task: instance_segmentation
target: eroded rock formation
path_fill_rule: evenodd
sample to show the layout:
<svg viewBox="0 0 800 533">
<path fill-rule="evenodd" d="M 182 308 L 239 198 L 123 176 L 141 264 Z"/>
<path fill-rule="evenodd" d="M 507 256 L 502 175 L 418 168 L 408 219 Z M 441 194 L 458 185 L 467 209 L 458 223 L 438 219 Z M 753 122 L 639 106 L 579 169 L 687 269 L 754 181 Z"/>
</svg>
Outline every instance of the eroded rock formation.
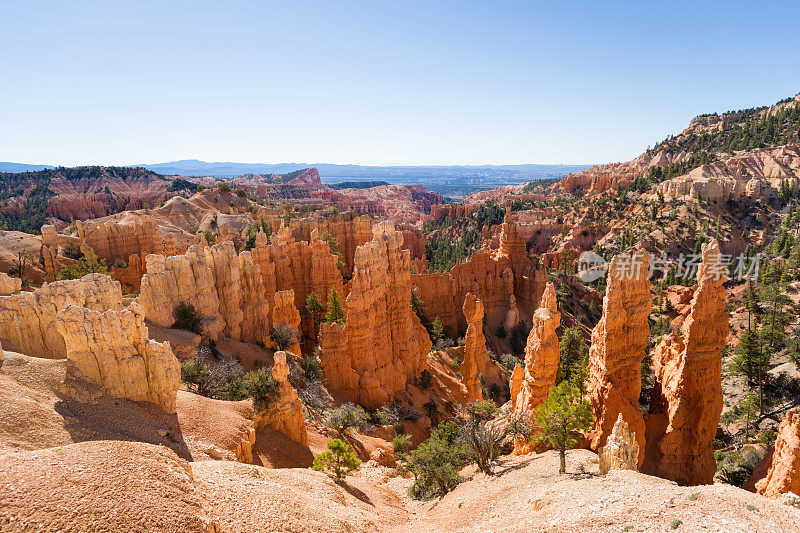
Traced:
<svg viewBox="0 0 800 533">
<path fill-rule="evenodd" d="M 272 369 L 272 374 L 278 385 L 276 398 L 265 411 L 258 412 L 255 419 L 257 427 L 268 426 L 282 433 L 291 439 L 305 446 L 308 446 L 308 438 L 303 411 L 303 407 L 295 390 L 288 381 L 289 369 L 286 359 L 286 352 L 279 351 L 274 353 L 274 363 Z"/>
<path fill-rule="evenodd" d="M 533 326 L 527 340 L 525 351 L 525 362 L 524 377 L 514 404 L 514 416 L 520 416 L 524 413 L 530 414 L 548 397 L 551 387 L 555 386 L 560 356 L 559 341 L 556 331 L 560 324 L 560 315 L 558 311 L 555 290 L 552 283 L 548 283 L 542 297 L 541 305 L 533 315 Z"/>
<path fill-rule="evenodd" d="M 698 284 L 692 297 L 690 310 L 679 331 L 665 335 L 653 354 L 653 365 L 656 381 L 651 397 L 649 414 L 647 420 L 647 447 L 642 471 L 684 484 L 692 485 L 712 483 L 716 467 L 711 445 L 716 433 L 723 405 L 721 380 L 722 352 L 728 332 L 729 317 L 725 309 L 725 290 L 722 284 L 727 281 L 717 241 L 713 239 L 702 246 L 702 263 L 698 271 Z"/>
<path fill-rule="evenodd" d="M 104 274 L 89 274 L 78 280 L 67 280 L 46 284 L 32 292 L 21 292 L 6 296 L 0 296 L 0 339 L 7 349 L 36 357 L 59 359 L 67 356 L 64 339 L 56 325 L 56 316 L 59 311 L 69 306 L 85 307 L 95 311 L 113 310 L 118 312 L 122 307 L 122 296 L 120 284 Z"/>
<path fill-rule="evenodd" d="M 766 477 L 756 482 L 756 489 L 758 493 L 771 498 L 776 498 L 785 493 L 791 492 L 795 494 L 800 494 L 800 409 L 795 408 L 789 410 L 778 428 L 778 435 L 772 457 L 772 462 Z"/>
<path fill-rule="evenodd" d="M 646 354 L 649 330 L 648 318 L 652 307 L 649 276 L 649 254 L 642 252 L 630 252 L 616 255 L 609 265 L 606 290 L 601 320 L 592 332 L 588 371 L 587 390 L 595 419 L 594 426 L 588 436 L 590 449 L 600 451 L 613 429 L 615 422 L 620 414 L 636 437 L 640 450 L 645 448 L 645 426 L 639 403 L 641 388 L 641 364 Z"/>
<path fill-rule="evenodd" d="M 479 370 L 488 364 L 483 326 L 484 311 L 482 302 L 471 293 L 467 293 L 463 306 L 463 312 L 468 324 L 465 340 L 465 344 L 463 360 L 460 366 L 460 371 L 462 375 L 462 381 L 467 391 L 467 402 L 473 402 L 482 399 L 482 390 L 479 375 Z"/>
<path fill-rule="evenodd" d="M 621 412 L 614 425 L 612 432 L 608 437 L 599 456 L 599 474 L 604 475 L 612 470 L 638 470 L 640 449 L 635 435 L 631 433 L 627 423 L 623 420 Z"/>
<path fill-rule="evenodd" d="M 71 304 L 57 313 L 56 328 L 64 339 L 68 363 L 67 372 L 67 390 L 71 380 L 84 381 L 99 387 L 106 393 L 115 397 L 158 404 L 168 413 L 176 413 L 175 404 L 180 381 L 180 366 L 172 351 L 168 342 L 160 343 L 148 339 L 148 332 L 144 322 L 144 309 L 134 301 L 129 307 L 121 310 L 96 311 Z"/>
<path fill-rule="evenodd" d="M 22 280 L 19 278 L 12 277 L 5 273 L 0 273 L 0 296 L 11 295 L 20 292 L 22 285 Z"/>
<path fill-rule="evenodd" d="M 301 316 L 295 305 L 294 291 L 291 289 L 276 292 L 274 296 L 274 305 L 272 313 L 272 327 L 274 328 L 280 325 L 286 325 L 290 326 L 299 332 L 301 323 Z M 300 355 L 300 346 L 297 343 L 287 348 L 293 354 Z"/>
<path fill-rule="evenodd" d="M 345 301 L 346 324 L 343 328 L 336 324 L 322 324 L 320 337 L 321 360 L 329 388 L 341 398 L 356 401 L 369 408 L 376 408 L 390 401 L 418 376 L 422 369 L 431 346 L 430 338 L 410 305 L 411 287 L 409 266 L 410 252 L 402 249 L 402 235 L 395 231 L 392 223 L 381 223 L 373 226 L 373 240 L 357 249 L 355 256 L 355 265 L 349 293 Z"/>
<path fill-rule="evenodd" d="M 467 325 L 466 318 L 459 311 L 468 291 L 480 298 L 484 305 L 487 331 L 494 333 L 499 325 L 505 325 L 508 315 L 528 323 L 539 302 L 547 280 L 546 271 L 536 262 L 528 258 L 525 249 L 525 242 L 520 235 L 516 224 L 508 217 L 502 226 L 498 250 L 481 249 L 474 253 L 468 262 L 456 265 L 449 272 L 414 275 L 412 280 L 426 306 L 431 319 L 438 316 L 444 326 L 449 326 L 455 332 L 465 332 Z"/>
</svg>

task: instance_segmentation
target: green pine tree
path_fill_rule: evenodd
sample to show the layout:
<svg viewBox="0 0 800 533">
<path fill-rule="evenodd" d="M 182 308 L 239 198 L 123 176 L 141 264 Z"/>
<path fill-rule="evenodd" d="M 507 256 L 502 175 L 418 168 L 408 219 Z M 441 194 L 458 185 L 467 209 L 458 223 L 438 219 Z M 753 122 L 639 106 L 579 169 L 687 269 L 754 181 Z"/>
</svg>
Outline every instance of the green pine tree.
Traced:
<svg viewBox="0 0 800 533">
<path fill-rule="evenodd" d="M 314 458 L 312 469 L 316 471 L 327 471 L 332 472 L 339 480 L 360 466 L 360 462 L 354 453 L 350 451 L 350 447 L 340 439 L 334 439 L 327 444 L 328 450 Z"/>
<path fill-rule="evenodd" d="M 346 322 L 346 317 L 342 306 L 340 297 L 336 289 L 332 289 L 329 294 L 328 303 L 328 310 L 325 319 L 326 323 L 330 324 L 337 323 L 343 328 Z"/>
<path fill-rule="evenodd" d="M 548 398 L 535 410 L 534 419 L 538 430 L 531 439 L 535 443 L 546 441 L 559 450 L 560 462 L 559 474 L 565 473 L 566 465 L 566 449 L 575 446 L 578 442 L 579 432 L 588 430 L 591 426 L 594 419 L 590 404 L 582 398 L 578 389 L 566 380 L 551 388 Z"/>
</svg>

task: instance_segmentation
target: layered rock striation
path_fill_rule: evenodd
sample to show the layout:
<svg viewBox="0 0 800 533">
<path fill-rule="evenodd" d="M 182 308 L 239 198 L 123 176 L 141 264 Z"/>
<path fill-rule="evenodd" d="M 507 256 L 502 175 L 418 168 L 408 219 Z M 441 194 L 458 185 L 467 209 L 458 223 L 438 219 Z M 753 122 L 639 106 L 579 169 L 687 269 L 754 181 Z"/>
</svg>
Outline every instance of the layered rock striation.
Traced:
<svg viewBox="0 0 800 533">
<path fill-rule="evenodd" d="M 402 235 L 395 231 L 392 223 L 381 223 L 373 226 L 373 239 L 356 250 L 353 277 L 345 303 L 346 323 L 344 327 L 334 324 L 322 324 L 320 333 L 321 360 L 329 388 L 340 398 L 358 402 L 369 408 L 376 408 L 392 400 L 416 378 L 424 367 L 431 344 L 430 338 L 411 307 L 410 255 L 408 250 L 402 250 Z"/>
<path fill-rule="evenodd" d="M 58 312 L 56 319 L 56 328 L 64 339 L 68 363 L 67 372 L 67 390 L 71 380 L 87 382 L 100 388 L 109 395 L 134 401 L 150 402 L 159 405 L 168 413 L 176 413 L 175 403 L 180 382 L 180 366 L 171 349 L 169 342 L 160 343 L 148 339 L 148 331 L 144 323 L 144 309 L 134 301 L 127 309 L 100 311 L 70 305 Z"/>
<path fill-rule="evenodd" d="M 122 294 L 120 284 L 104 274 L 89 274 L 78 280 L 67 280 L 46 284 L 32 292 L 20 292 L 12 295 L 0 296 L 0 340 L 7 349 L 23 353 L 30 356 L 55 359 L 67 358 L 67 352 L 63 336 L 57 327 L 56 320 L 57 313 L 68 306 L 84 307 L 95 311 L 122 310 Z"/>
<path fill-rule="evenodd" d="M 723 405 L 721 378 L 722 352 L 728 333 L 729 316 L 725 310 L 725 290 L 722 284 L 727 280 L 717 241 L 713 239 L 702 246 L 702 263 L 698 271 L 698 284 L 695 289 L 688 314 L 679 331 L 665 335 L 653 354 L 653 368 L 656 379 L 650 402 L 650 412 L 647 418 L 647 447 L 642 472 L 690 485 L 712 483 L 716 467 L 711 444 L 715 436 Z"/>
<path fill-rule="evenodd" d="M 648 318 L 652 307 L 649 276 L 649 254 L 642 252 L 630 252 L 616 255 L 609 265 L 606 292 L 603 302 L 602 318 L 592 332 L 589 359 L 587 392 L 595 418 L 594 425 L 588 436 L 589 448 L 598 452 L 605 444 L 619 414 L 635 434 L 640 450 L 645 448 L 645 424 L 639 405 L 639 398 L 641 391 L 641 365 L 647 351 L 649 328 Z"/>
</svg>

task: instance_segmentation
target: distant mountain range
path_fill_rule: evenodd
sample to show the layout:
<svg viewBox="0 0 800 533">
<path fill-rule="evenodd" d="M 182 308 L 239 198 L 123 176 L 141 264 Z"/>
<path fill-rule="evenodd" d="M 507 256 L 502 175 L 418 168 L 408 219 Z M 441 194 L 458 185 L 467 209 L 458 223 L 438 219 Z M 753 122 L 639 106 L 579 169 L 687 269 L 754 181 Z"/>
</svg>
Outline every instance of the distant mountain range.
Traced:
<svg viewBox="0 0 800 533">
<path fill-rule="evenodd" d="M 452 197 L 460 197 L 474 191 L 493 188 L 504 185 L 520 184 L 539 179 L 559 179 L 570 173 L 588 169 L 592 165 L 562 165 L 528 164 L 515 165 L 389 166 L 344 165 L 321 163 L 250 164 L 230 162 L 206 162 L 192 159 L 152 164 L 128 165 L 132 167 L 142 167 L 163 175 L 234 177 L 246 174 L 283 174 L 312 167 L 317 168 L 324 184 L 330 184 L 343 181 L 368 181 L 381 180 L 393 184 L 422 184 L 430 189 Z M 0 172 L 26 172 L 54 168 L 48 165 L 34 165 L 0 161 Z"/>
</svg>

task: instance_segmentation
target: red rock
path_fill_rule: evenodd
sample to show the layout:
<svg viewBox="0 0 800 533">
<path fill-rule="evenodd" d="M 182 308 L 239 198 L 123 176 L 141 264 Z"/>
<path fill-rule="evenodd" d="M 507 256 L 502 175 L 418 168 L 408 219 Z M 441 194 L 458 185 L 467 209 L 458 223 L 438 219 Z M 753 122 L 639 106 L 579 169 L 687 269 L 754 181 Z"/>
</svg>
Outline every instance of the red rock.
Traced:
<svg viewBox="0 0 800 533">
<path fill-rule="evenodd" d="M 703 261 L 698 272 L 699 283 L 694 291 L 689 312 L 679 332 L 666 334 L 653 353 L 653 368 L 656 378 L 656 384 L 651 395 L 650 412 L 647 418 L 647 445 L 642 472 L 690 485 L 712 483 L 716 467 L 711 445 L 716 433 L 723 405 L 721 380 L 722 352 L 728 332 L 729 318 L 725 308 L 724 270 L 720 262 L 719 244 L 713 239 L 702 247 Z"/>
<path fill-rule="evenodd" d="M 600 322 L 592 331 L 587 386 L 587 391 L 595 419 L 595 424 L 588 436 L 590 450 L 599 451 L 612 431 L 619 414 L 635 434 L 640 450 L 645 448 L 645 426 L 639 403 L 641 388 L 641 364 L 646 354 L 649 330 L 648 318 L 652 307 L 649 276 L 649 254 L 642 252 L 631 252 L 615 255 L 609 267 L 606 292 L 603 302 L 603 312 Z"/>
<path fill-rule="evenodd" d="M 767 476 L 756 483 L 756 489 L 758 493 L 771 498 L 776 498 L 783 493 L 792 492 L 800 495 L 800 410 L 794 408 L 789 410 L 778 428 L 778 435 Z"/>
</svg>

